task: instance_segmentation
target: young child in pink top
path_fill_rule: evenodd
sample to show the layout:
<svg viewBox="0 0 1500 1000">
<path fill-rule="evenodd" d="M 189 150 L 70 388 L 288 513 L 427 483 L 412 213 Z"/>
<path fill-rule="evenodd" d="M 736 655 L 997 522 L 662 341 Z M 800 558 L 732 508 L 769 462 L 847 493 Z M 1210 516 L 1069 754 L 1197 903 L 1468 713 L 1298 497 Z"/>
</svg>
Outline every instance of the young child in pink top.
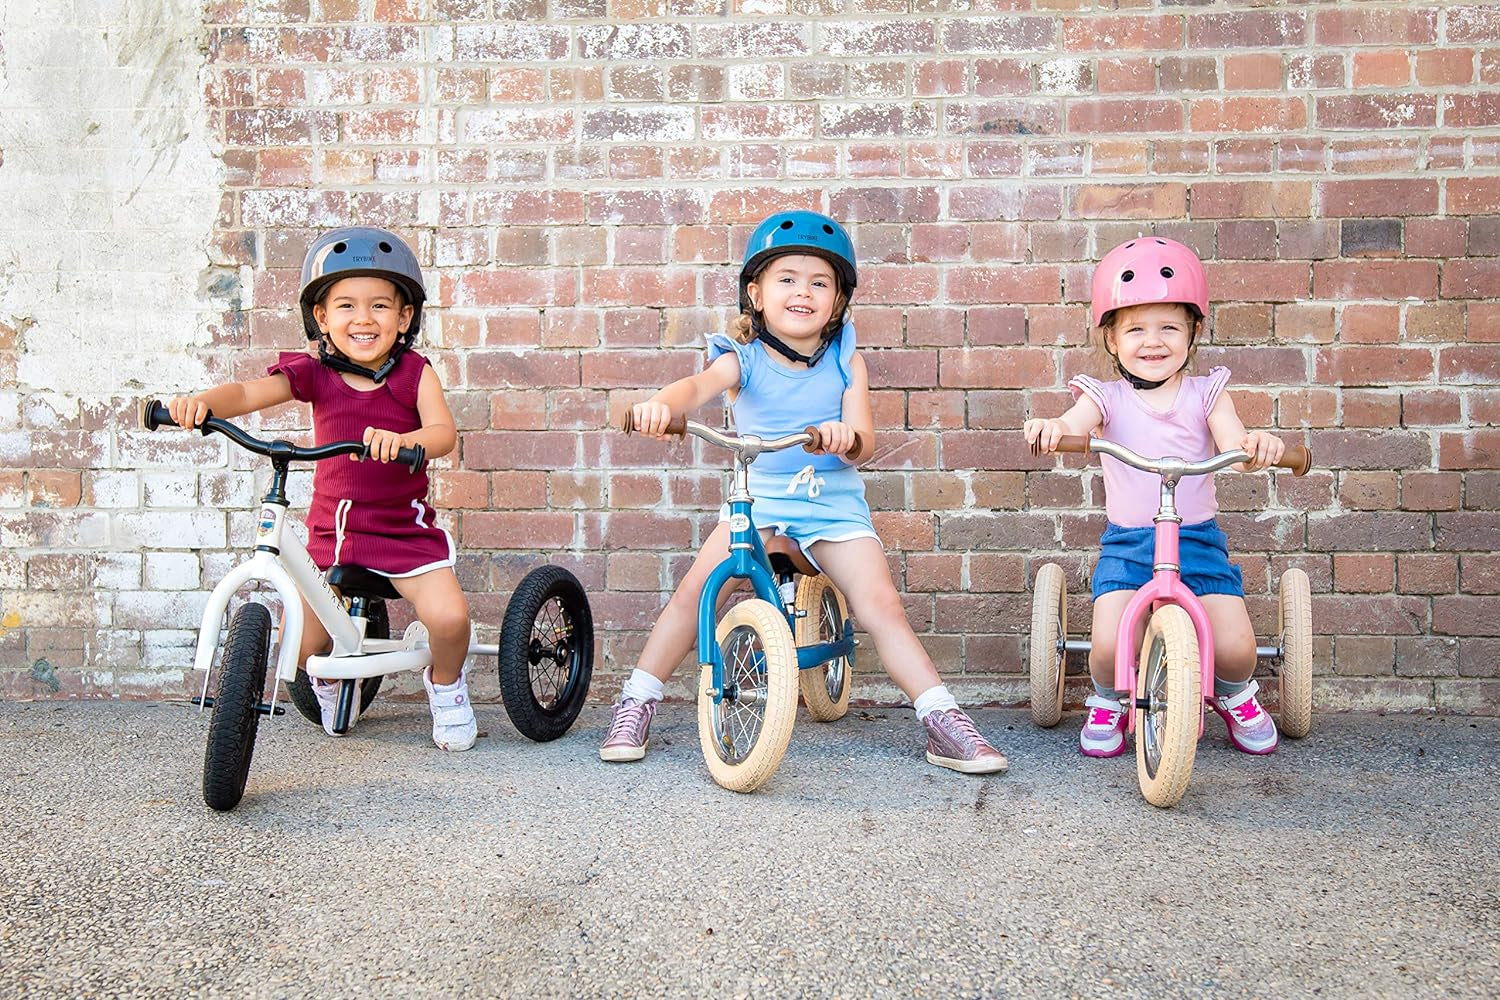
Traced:
<svg viewBox="0 0 1500 1000">
<path fill-rule="evenodd" d="M 1059 418 L 1026 420 L 1023 428 L 1027 441 L 1051 453 L 1062 436 L 1097 434 L 1151 459 L 1172 455 L 1194 462 L 1228 450 L 1245 450 L 1253 459 L 1235 469 L 1248 472 L 1266 468 L 1282 458 L 1284 443 L 1264 431 L 1246 431 L 1225 388 L 1231 372 L 1216 366 L 1205 376 L 1186 375 L 1208 308 L 1207 278 L 1195 253 L 1179 242 L 1157 237 L 1142 237 L 1112 249 L 1099 264 L 1092 281 L 1093 342 L 1122 377 L 1109 382 L 1080 375 L 1068 382 L 1076 403 Z M 1214 520 L 1218 510 L 1212 476 L 1183 477 L 1175 493 L 1181 519 L 1180 550 L 1183 583 L 1201 599 L 1212 623 L 1216 674 L 1214 707 L 1225 721 L 1234 747 L 1251 754 L 1271 754 L 1280 740 L 1274 723 L 1256 699 L 1257 685 L 1250 680 L 1256 663 L 1255 637 L 1245 604 L 1240 569 L 1228 561 L 1226 538 Z M 1108 520 L 1093 578 L 1093 618 L 1089 666 L 1095 692 L 1088 697 L 1079 749 L 1087 756 L 1112 757 L 1125 751 L 1123 694 L 1114 689 L 1115 633 L 1129 599 L 1153 576 L 1153 522 L 1161 492 L 1159 478 L 1101 454 Z"/>
<path fill-rule="evenodd" d="M 200 393 L 173 398 L 167 405 L 174 421 L 185 429 L 197 426 L 209 413 L 225 419 L 295 400 L 311 403 L 316 443 L 358 439 L 369 445 L 370 462 L 327 460 L 316 464 L 308 523 L 307 551 L 321 570 L 344 562 L 387 576 L 427 629 L 433 662 L 424 673 L 436 746 L 451 752 L 470 749 L 478 730 L 462 669 L 470 642 L 469 608 L 454 571 L 454 544 L 426 500 L 428 476 L 391 463 L 401 447 L 423 446 L 429 459 L 449 454 L 457 444 L 457 431 L 438 376 L 425 358 L 410 349 L 420 328 L 425 292 L 418 260 L 401 237 L 380 228 L 356 227 L 326 232 L 311 245 L 303 263 L 300 302 L 305 332 L 318 351 L 283 352 L 264 378 L 220 385 Z M 327 648 L 331 640 L 315 615 L 306 613 L 299 664 Z M 312 681 L 326 731 L 333 736 L 339 682 Z"/>
</svg>

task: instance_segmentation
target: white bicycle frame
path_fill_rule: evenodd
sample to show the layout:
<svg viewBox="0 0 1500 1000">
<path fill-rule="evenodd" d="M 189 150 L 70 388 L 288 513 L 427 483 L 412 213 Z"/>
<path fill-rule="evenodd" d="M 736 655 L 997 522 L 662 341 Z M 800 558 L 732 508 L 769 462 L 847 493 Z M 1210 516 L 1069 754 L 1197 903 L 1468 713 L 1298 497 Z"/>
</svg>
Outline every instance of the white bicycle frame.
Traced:
<svg viewBox="0 0 1500 1000">
<path fill-rule="evenodd" d="M 309 676 L 329 680 L 353 680 L 410 670 L 422 670 L 432 662 L 424 626 L 414 621 L 399 640 L 365 637 L 366 619 L 352 617 L 294 532 L 283 531 L 288 509 L 279 503 L 263 502 L 256 528 L 256 551 L 250 559 L 231 570 L 212 591 L 201 619 L 194 668 L 205 672 L 200 707 L 206 701 L 215 649 L 230 599 L 246 583 L 255 579 L 269 584 L 278 594 L 282 607 L 279 652 L 271 704 L 273 711 L 281 683 L 294 680 L 304 625 L 304 598 L 333 641 L 330 654 L 309 656 L 305 669 Z M 470 642 L 468 654 L 498 655 L 498 644 Z"/>
</svg>

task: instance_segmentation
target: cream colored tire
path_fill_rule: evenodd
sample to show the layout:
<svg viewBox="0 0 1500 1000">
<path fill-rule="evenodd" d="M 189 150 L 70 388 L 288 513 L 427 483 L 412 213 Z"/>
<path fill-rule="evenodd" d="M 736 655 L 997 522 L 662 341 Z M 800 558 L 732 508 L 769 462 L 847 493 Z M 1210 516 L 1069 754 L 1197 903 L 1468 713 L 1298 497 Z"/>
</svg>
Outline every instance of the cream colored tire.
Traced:
<svg viewBox="0 0 1500 1000">
<path fill-rule="evenodd" d="M 783 613 L 765 601 L 751 598 L 732 607 L 717 624 L 716 639 L 724 661 L 725 685 L 737 685 L 757 696 L 752 704 L 726 699 L 716 704 L 711 694 L 712 670 L 706 667 L 701 670 L 698 702 L 700 744 L 711 776 L 721 787 L 738 792 L 751 792 L 769 780 L 784 756 L 795 720 L 797 701 L 797 666 L 795 648 Z"/>
<path fill-rule="evenodd" d="M 1139 786 L 1148 802 L 1162 808 L 1175 806 L 1184 795 L 1190 781 L 1203 712 L 1200 665 L 1196 633 L 1187 612 L 1176 605 L 1165 605 L 1151 615 L 1142 645 L 1136 684 L 1137 705 L 1148 701 L 1148 707 L 1133 707 Z"/>
<path fill-rule="evenodd" d="M 1029 648 L 1030 698 L 1033 721 L 1040 727 L 1055 726 L 1061 717 L 1065 676 L 1065 656 L 1061 646 L 1067 634 L 1065 576 L 1060 566 L 1048 563 L 1037 571 L 1033 587 L 1033 602 Z"/>
<path fill-rule="evenodd" d="M 838 640 L 842 637 L 848 616 L 846 603 L 841 593 L 825 575 L 799 577 L 795 597 L 796 621 L 796 645 L 800 647 Z M 853 654 L 817 666 L 798 670 L 799 686 L 809 717 L 818 722 L 836 721 L 847 713 L 852 680 Z"/>
<path fill-rule="evenodd" d="M 1301 569 L 1292 568 L 1284 572 L 1280 579 L 1280 629 L 1281 659 L 1279 671 L 1279 720 L 1281 733 L 1290 738 L 1300 739 L 1309 733 L 1312 714 L 1312 691 L 1313 651 L 1310 584 L 1307 574 Z"/>
</svg>

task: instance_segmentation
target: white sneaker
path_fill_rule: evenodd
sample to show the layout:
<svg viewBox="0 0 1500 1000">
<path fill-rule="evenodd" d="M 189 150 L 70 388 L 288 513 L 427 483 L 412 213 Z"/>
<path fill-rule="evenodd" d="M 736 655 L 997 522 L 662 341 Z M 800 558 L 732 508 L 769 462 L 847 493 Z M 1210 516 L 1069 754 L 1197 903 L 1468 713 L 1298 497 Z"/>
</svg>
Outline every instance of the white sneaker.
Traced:
<svg viewBox="0 0 1500 1000">
<path fill-rule="evenodd" d="M 1080 735 L 1080 751 L 1085 756 L 1103 758 L 1115 757 L 1124 752 L 1126 723 L 1123 704 L 1118 700 L 1093 694 L 1087 697 L 1085 704 L 1086 717 Z"/>
<path fill-rule="evenodd" d="M 1279 744 L 1279 735 L 1274 722 L 1257 700 L 1258 682 L 1251 681 L 1245 689 L 1236 694 L 1223 698 L 1215 697 L 1210 704 L 1225 722 L 1231 742 L 1241 752 L 1256 755 L 1265 755 L 1274 752 Z"/>
<path fill-rule="evenodd" d="M 437 687 L 432 683 L 430 666 L 422 672 L 433 720 L 432 738 L 436 746 L 443 750 L 453 752 L 464 751 L 472 747 L 477 737 L 477 725 L 467 689 L 466 676 L 462 671 L 458 680 L 452 685 Z"/>
<path fill-rule="evenodd" d="M 328 735 L 333 736 L 346 735 L 352 731 L 360 715 L 361 692 L 359 688 L 359 682 L 355 681 L 355 688 L 348 727 L 344 734 L 335 733 L 334 728 L 338 702 L 342 681 L 336 680 L 326 682 L 320 679 L 309 677 L 310 685 L 319 703 L 323 728 Z"/>
</svg>

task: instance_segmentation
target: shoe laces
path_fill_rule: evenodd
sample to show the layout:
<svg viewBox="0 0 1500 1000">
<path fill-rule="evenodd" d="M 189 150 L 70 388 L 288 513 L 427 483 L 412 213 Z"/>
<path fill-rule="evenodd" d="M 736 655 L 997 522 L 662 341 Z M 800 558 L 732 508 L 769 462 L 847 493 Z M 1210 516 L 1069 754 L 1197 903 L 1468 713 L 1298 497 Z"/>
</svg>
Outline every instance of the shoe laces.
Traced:
<svg viewBox="0 0 1500 1000">
<path fill-rule="evenodd" d="M 946 724 L 951 735 L 963 742 L 984 744 L 984 740 L 970 718 L 961 711 L 948 711 L 939 713 L 940 725 Z"/>
<path fill-rule="evenodd" d="M 620 702 L 616 708 L 608 736 L 612 738 L 632 732 L 638 727 L 641 719 L 647 711 L 647 703 L 633 699 L 625 699 Z"/>
<path fill-rule="evenodd" d="M 1252 697 L 1240 705 L 1230 710 L 1240 724 L 1249 726 L 1255 723 L 1261 716 L 1261 709 L 1256 698 Z"/>
<path fill-rule="evenodd" d="M 1113 728 L 1117 725 L 1120 712 L 1111 709 L 1094 707 L 1090 711 L 1090 717 L 1088 723 L 1090 727 L 1104 728 L 1108 729 Z"/>
</svg>

